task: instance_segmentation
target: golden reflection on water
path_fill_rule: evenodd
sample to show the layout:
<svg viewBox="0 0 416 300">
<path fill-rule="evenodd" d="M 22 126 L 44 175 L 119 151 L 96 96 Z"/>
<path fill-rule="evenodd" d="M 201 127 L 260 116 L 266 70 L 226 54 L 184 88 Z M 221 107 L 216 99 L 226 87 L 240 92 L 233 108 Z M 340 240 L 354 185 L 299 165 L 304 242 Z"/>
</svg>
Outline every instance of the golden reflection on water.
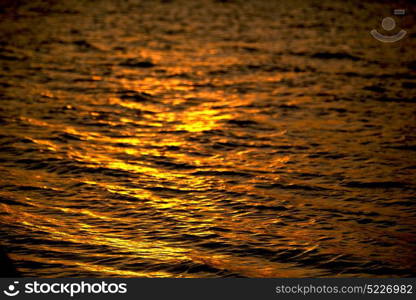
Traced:
<svg viewBox="0 0 416 300">
<path fill-rule="evenodd" d="M 140 277 L 213 277 L 217 276 L 290 277 L 396 275 L 414 273 L 414 210 L 410 200 L 414 195 L 414 181 L 410 175 L 413 165 L 413 102 L 414 96 L 409 68 L 398 60 L 388 61 L 365 36 L 356 44 L 357 28 L 351 29 L 350 35 L 320 40 L 321 34 L 333 32 L 333 8 L 321 9 L 302 25 L 297 20 L 315 7 L 302 3 L 304 10 L 262 1 L 231 3 L 203 2 L 216 14 L 203 13 L 189 1 L 182 3 L 133 4 L 128 1 L 116 8 L 103 1 L 90 11 L 97 15 L 93 18 L 75 11 L 73 15 L 59 12 L 32 18 L 5 18 L 0 21 L 1 30 L 8 32 L 11 42 L 0 40 L 1 85 L 5 90 L 0 111 L 1 136 L 0 171 L 4 174 L 0 194 L 0 221 L 17 252 L 11 255 L 28 275 L 52 277 L 82 275 Z M 400 52 L 400 59 L 413 58 L 409 47 Z M 352 6 L 355 24 L 366 28 Z M 392 81 L 385 85 L 385 79 L 397 78 L 397 84 Z M 276 14 L 285 8 L 290 13 Z M 39 271 L 29 263 L 40 266 Z"/>
<path fill-rule="evenodd" d="M 222 171 L 217 167 L 208 167 L 221 163 L 222 169 L 246 172 L 264 172 L 258 178 L 274 182 L 281 180 L 281 176 L 272 171 L 284 167 L 292 160 L 291 155 L 266 156 L 267 165 L 259 165 L 257 161 L 262 157 L 262 153 L 249 149 L 198 157 L 191 157 L 182 153 L 168 153 L 157 148 L 168 147 L 186 148 L 187 144 L 180 136 L 172 135 L 160 139 L 158 132 L 145 134 L 132 131 L 121 132 L 127 137 L 110 137 L 97 131 L 88 132 L 79 128 L 46 122 L 30 118 L 21 119 L 32 125 L 57 130 L 80 137 L 84 141 L 98 143 L 88 150 L 69 147 L 64 154 L 67 158 L 93 168 L 99 167 L 144 175 L 153 180 L 173 181 L 179 191 L 191 191 L 215 186 L 226 191 L 284 199 L 283 194 L 256 188 L 257 179 L 250 178 L 240 183 L 234 182 L 230 184 L 228 178 L 216 178 L 211 182 L 209 177 L 192 176 L 191 171 L 162 169 L 145 162 L 115 158 L 117 154 L 124 153 L 132 157 L 149 156 L 174 159 L 178 163 L 202 167 L 207 171 Z M 242 264 L 241 257 L 192 249 L 159 241 L 134 238 L 117 237 L 111 231 L 92 224 L 103 222 L 107 225 L 121 221 L 112 211 L 102 212 L 85 208 L 68 208 L 58 203 L 51 208 L 58 212 L 55 217 L 18 210 L 3 204 L 3 210 L 9 214 L 3 221 L 20 224 L 31 231 L 48 231 L 48 240 L 57 242 L 64 241 L 76 244 L 111 247 L 125 253 L 125 257 L 137 257 L 159 263 L 188 262 L 200 263 L 252 277 L 305 277 L 312 273 L 306 268 L 300 268 L 292 263 L 271 262 L 260 258 L 244 257 Z M 206 198 L 191 200 L 173 196 L 160 195 L 144 188 L 132 188 L 108 182 L 90 180 L 87 175 L 82 182 L 90 186 L 97 186 L 115 195 L 125 195 L 144 201 L 148 211 L 157 211 L 165 218 L 178 220 L 183 228 L 201 229 L 195 236 L 205 236 L 215 233 L 205 228 L 219 224 L 228 230 L 222 234 L 222 239 L 256 245 L 258 236 L 280 236 L 287 240 L 284 245 L 275 247 L 276 252 L 289 246 L 295 249 L 302 247 L 302 256 L 318 250 L 334 256 L 326 262 L 332 262 L 350 254 L 356 254 L 355 249 L 342 243 L 342 232 L 352 231 L 351 225 L 331 224 L 340 228 L 332 232 L 332 238 L 340 242 L 332 244 L 330 248 L 320 248 L 319 240 L 326 236 L 325 231 L 316 230 L 318 220 L 314 218 L 296 221 L 296 225 L 289 228 L 278 228 L 284 220 L 275 215 L 259 218 L 250 211 L 242 211 L 236 214 L 215 207 L 215 203 Z M 224 122 L 239 116 L 227 109 L 215 108 L 218 103 L 207 103 L 185 110 L 167 111 L 161 106 L 125 101 L 112 97 L 108 103 L 136 110 L 148 110 L 158 114 L 150 121 L 146 119 L 140 120 L 122 117 L 120 123 L 143 124 L 160 128 L 172 123 L 168 130 L 192 133 L 225 129 Z M 170 273 L 166 271 L 133 271 L 100 265 L 100 260 L 113 255 L 92 254 L 79 251 L 78 255 L 87 256 L 93 261 L 96 256 L 97 262 L 74 262 L 82 270 L 109 275 L 132 277 L 170 277 Z M 58 142 L 32 138 L 33 142 L 43 149 L 59 153 L 61 147 Z M 27 197 L 26 204 L 40 211 L 49 211 L 51 207 Z M 32 245 L 33 250 L 59 252 L 64 250 L 59 246 Z M 12 255 L 15 259 L 44 263 L 45 259 L 32 255 Z M 177 86 L 184 84 L 177 80 L 165 82 L 162 89 L 183 90 Z M 274 122 L 266 117 L 253 115 L 252 120 L 273 126 Z M 360 248 L 360 255 L 369 256 L 378 251 L 376 247 Z M 204 222 L 198 226 L 200 219 L 189 214 L 183 215 L 182 211 L 197 212 L 204 216 Z M 233 100 L 229 104 L 235 107 L 249 104 L 250 100 Z M 138 205 L 128 201 L 122 205 L 125 210 L 135 211 Z M 48 258 L 47 263 L 67 265 L 70 261 Z M 309 120 L 302 120 L 298 122 L 303 128 L 318 126 Z M 62 219 L 60 215 L 78 215 L 82 221 Z M 134 224 L 136 217 L 123 216 L 122 223 Z M 285 137 L 287 130 L 271 133 L 277 139 Z M 318 200 L 320 209 L 334 207 L 323 200 Z M 367 203 L 367 208 L 360 206 L 363 211 L 382 210 Z M 37 180 L 41 182 L 49 176 L 36 175 Z M 204 92 L 206 98 L 216 98 L 215 94 Z M 271 135 L 266 133 L 257 133 L 260 139 Z M 332 120 L 326 125 L 335 126 L 340 122 Z M 303 201 L 285 207 L 303 206 Z M 295 167 L 286 172 L 300 172 Z M 297 105 L 298 101 L 294 100 L 290 105 Z M 182 276 L 191 277 L 195 275 L 187 274 Z M 118 125 L 117 121 L 107 123 Z M 225 143 L 228 139 L 218 140 Z M 161 83 L 148 81 L 156 85 Z M 123 147 L 114 146 L 121 143 Z"/>
</svg>

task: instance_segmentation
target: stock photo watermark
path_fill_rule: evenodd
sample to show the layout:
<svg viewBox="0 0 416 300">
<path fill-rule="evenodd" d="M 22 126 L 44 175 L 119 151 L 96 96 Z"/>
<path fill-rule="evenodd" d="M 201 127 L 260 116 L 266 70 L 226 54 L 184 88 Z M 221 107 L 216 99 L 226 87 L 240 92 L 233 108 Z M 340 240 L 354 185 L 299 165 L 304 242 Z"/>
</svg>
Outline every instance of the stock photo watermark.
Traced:
<svg viewBox="0 0 416 300">
<path fill-rule="evenodd" d="M 11 297 L 16 296 L 21 292 L 17 289 L 17 285 L 20 283 L 18 281 L 14 281 L 13 284 L 8 285 L 7 289 L 3 291 L 5 295 L 9 296 Z"/>
<path fill-rule="evenodd" d="M 3 292 L 6 296 L 13 297 L 19 295 L 20 293 L 25 294 L 65 294 L 71 297 L 78 294 L 127 294 L 127 283 L 108 283 L 104 281 L 93 283 L 83 282 L 77 283 L 37 282 L 36 280 L 32 282 L 28 282 L 21 286 L 19 286 L 19 281 L 14 281 L 13 284 L 9 284 Z"/>
<path fill-rule="evenodd" d="M 390 35 L 386 35 L 379 32 L 375 29 L 374 29 L 370 31 L 370 33 L 374 38 L 381 42 L 388 43 L 393 43 L 398 41 L 402 39 L 406 36 L 407 32 L 406 31 L 402 29 L 398 32 L 396 34 Z M 381 21 L 381 26 L 386 32 L 390 32 L 396 28 L 396 21 L 391 17 L 386 17 Z M 405 14 L 405 10 L 403 9 L 395 9 L 393 14 L 396 16 L 404 16 Z"/>
</svg>

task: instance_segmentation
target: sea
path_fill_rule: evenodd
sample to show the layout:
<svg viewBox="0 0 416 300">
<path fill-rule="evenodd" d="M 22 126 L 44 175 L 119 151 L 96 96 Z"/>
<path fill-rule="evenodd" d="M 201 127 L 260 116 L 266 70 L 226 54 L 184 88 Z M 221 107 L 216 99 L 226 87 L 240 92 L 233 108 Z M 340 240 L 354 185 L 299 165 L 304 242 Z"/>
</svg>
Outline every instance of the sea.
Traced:
<svg viewBox="0 0 416 300">
<path fill-rule="evenodd" d="M 0 8 L 0 242 L 24 277 L 172 277 L 411 277 L 416 275 L 416 38 L 415 3 L 411 1 L 365 1 L 183 0 L 113 1 L 109 0 L 15 1 L 3 0 Z M 404 37 L 392 44 L 377 40 L 369 33 L 374 29 L 386 37 L 405 31 Z"/>
</svg>

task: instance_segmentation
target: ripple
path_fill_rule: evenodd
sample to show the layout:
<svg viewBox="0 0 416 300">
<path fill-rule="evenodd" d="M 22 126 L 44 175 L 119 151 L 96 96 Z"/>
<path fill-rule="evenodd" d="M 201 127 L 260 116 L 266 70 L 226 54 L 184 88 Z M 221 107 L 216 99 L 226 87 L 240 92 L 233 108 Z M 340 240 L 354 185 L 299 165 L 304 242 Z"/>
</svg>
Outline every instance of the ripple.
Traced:
<svg viewBox="0 0 416 300">
<path fill-rule="evenodd" d="M 415 145 L 415 68 L 413 39 L 405 39 L 406 47 L 377 47 L 367 33 L 366 13 L 358 3 L 344 3 L 342 11 L 326 0 L 316 6 L 303 2 L 244 1 L 224 3 L 202 1 L 196 5 L 186 0 L 164 1 L 124 1 L 117 6 L 107 0 L 92 3 L 69 0 L 64 3 L 50 3 L 47 8 L 34 3 L 18 3 L 2 6 L 0 49 L 0 123 L 2 127 L 0 138 L 0 232 L 2 240 L 23 276 L 46 277 L 309 277 L 414 277 L 416 270 L 414 261 L 415 221 Z M 333 19 L 343 24 L 334 29 Z M 410 22 L 406 30 L 415 31 Z M 370 3 L 369 10 L 380 7 Z"/>
</svg>

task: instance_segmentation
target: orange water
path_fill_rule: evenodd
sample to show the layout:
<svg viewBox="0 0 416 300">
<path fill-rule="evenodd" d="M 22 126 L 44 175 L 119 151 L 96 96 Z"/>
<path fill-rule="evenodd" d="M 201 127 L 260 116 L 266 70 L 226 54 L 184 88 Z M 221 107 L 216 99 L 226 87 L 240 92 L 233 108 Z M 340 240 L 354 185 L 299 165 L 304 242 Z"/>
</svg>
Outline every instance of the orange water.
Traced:
<svg viewBox="0 0 416 300">
<path fill-rule="evenodd" d="M 259 277 L 389 276 L 412 276 L 416 274 L 415 256 L 416 78 L 414 5 L 404 2 L 405 7 L 396 7 L 370 2 L 334 3 L 330 1 L 206 1 L 64 1 L 60 4 L 34 1 L 4 5 L 0 20 L 0 188 L 0 231 L 2 242 L 24 276 L 80 276 L 211 277 L 228 276 Z M 408 13 L 397 25 L 409 32 L 406 38 L 396 44 L 382 44 L 369 35 L 394 8 L 406 8 Z"/>
</svg>

